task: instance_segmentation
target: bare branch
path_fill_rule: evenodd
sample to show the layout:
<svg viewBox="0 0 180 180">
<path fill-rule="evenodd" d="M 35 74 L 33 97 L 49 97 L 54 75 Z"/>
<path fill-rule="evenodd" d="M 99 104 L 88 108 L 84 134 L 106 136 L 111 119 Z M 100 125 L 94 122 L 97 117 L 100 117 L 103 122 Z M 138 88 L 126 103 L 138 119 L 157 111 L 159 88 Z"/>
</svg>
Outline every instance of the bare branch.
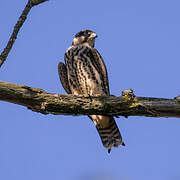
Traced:
<svg viewBox="0 0 180 180">
<path fill-rule="evenodd" d="M 9 53 L 17 37 L 19 31 L 26 19 L 29 12 L 33 6 L 37 5 L 46 1 L 48 0 L 29 0 L 20 17 L 19 18 L 19 19 L 14 27 L 14 29 L 10 38 L 6 46 L 3 51 L 0 55 L 0 68 L 5 61 L 6 60 Z"/>
<path fill-rule="evenodd" d="M 46 92 L 41 89 L 34 88 L 23 85 L 18 85 L 10 83 L 0 81 L 0 100 L 22 105 L 36 112 L 39 112 L 45 114 L 52 114 L 59 115 L 57 114 L 72 115 L 85 115 L 98 114 L 120 116 L 118 115 L 127 116 L 140 116 L 163 117 L 180 117 L 180 102 L 176 99 L 153 98 L 145 97 L 137 97 L 133 94 L 132 90 L 123 91 L 122 96 L 118 97 L 112 96 L 97 96 L 93 97 L 85 96 L 63 95 L 55 94 Z"/>
<path fill-rule="evenodd" d="M 47 0 L 29 0 L 32 5 L 34 6 L 42 3 L 46 1 L 49 1 Z"/>
</svg>

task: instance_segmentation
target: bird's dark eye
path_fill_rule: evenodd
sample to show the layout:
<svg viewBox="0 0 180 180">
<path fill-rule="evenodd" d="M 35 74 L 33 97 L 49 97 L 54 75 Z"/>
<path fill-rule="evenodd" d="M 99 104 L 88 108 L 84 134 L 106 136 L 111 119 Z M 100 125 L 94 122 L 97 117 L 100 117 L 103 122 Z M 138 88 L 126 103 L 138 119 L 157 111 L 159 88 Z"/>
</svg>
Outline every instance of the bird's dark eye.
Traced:
<svg viewBox="0 0 180 180">
<path fill-rule="evenodd" d="M 85 31 L 84 34 L 84 36 L 86 36 L 90 35 L 89 32 Z"/>
<path fill-rule="evenodd" d="M 91 35 L 91 32 L 88 32 L 88 35 Z"/>
</svg>

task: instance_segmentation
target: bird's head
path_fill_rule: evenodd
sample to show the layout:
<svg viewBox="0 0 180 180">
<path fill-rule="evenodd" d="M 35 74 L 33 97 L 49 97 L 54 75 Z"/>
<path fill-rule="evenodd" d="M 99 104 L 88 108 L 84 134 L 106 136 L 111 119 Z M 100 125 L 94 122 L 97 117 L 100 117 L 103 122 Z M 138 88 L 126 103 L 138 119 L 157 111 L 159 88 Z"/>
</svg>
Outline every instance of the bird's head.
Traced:
<svg viewBox="0 0 180 180">
<path fill-rule="evenodd" d="M 81 44 L 87 45 L 93 47 L 94 47 L 95 39 L 97 36 L 98 35 L 94 32 L 90 30 L 83 30 L 79 32 L 75 35 L 75 36 L 73 40 L 72 46 L 73 45 L 83 45 Z"/>
</svg>

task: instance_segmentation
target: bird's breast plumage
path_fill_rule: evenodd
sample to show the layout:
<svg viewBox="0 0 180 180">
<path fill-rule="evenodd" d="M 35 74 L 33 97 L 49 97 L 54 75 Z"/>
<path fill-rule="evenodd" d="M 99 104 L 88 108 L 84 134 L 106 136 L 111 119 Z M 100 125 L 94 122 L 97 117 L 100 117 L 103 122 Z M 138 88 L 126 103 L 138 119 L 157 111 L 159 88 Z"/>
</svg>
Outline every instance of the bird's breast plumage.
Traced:
<svg viewBox="0 0 180 180">
<path fill-rule="evenodd" d="M 107 85 L 108 85 L 107 72 L 103 73 L 102 68 L 106 69 L 104 63 L 103 63 L 101 64 L 100 65 L 99 61 L 104 61 L 101 59 L 97 59 L 99 58 L 96 49 L 87 46 L 81 45 L 77 45 L 79 46 L 72 46 L 66 51 L 65 55 L 65 59 L 67 67 L 68 77 L 69 83 L 71 87 L 72 92 L 76 94 L 83 94 L 94 95 L 99 94 L 103 95 L 104 94 L 108 94 Z M 104 65 L 104 67 L 100 67 L 102 66 L 102 64 Z"/>
</svg>

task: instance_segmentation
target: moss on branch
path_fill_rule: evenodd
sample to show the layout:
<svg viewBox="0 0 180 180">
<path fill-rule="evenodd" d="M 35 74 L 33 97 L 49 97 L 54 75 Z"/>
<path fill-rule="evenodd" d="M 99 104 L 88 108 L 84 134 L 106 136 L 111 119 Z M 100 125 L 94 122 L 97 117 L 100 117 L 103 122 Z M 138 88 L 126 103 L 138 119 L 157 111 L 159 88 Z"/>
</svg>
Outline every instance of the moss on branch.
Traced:
<svg viewBox="0 0 180 180">
<path fill-rule="evenodd" d="M 84 115 L 99 114 L 103 115 L 126 116 L 140 116 L 163 117 L 180 117 L 180 102 L 176 99 L 152 98 L 146 97 L 136 97 L 132 90 L 127 90 L 123 91 L 122 96 L 118 97 L 112 96 L 92 96 L 94 97 L 85 96 L 63 95 L 51 93 L 46 92 L 41 89 L 29 87 L 24 85 L 18 85 L 10 83 L 0 81 L 0 100 L 6 101 L 24 106 L 33 111 L 38 112 L 45 114 L 52 114 L 59 115 L 57 114 L 72 115 Z"/>
</svg>

